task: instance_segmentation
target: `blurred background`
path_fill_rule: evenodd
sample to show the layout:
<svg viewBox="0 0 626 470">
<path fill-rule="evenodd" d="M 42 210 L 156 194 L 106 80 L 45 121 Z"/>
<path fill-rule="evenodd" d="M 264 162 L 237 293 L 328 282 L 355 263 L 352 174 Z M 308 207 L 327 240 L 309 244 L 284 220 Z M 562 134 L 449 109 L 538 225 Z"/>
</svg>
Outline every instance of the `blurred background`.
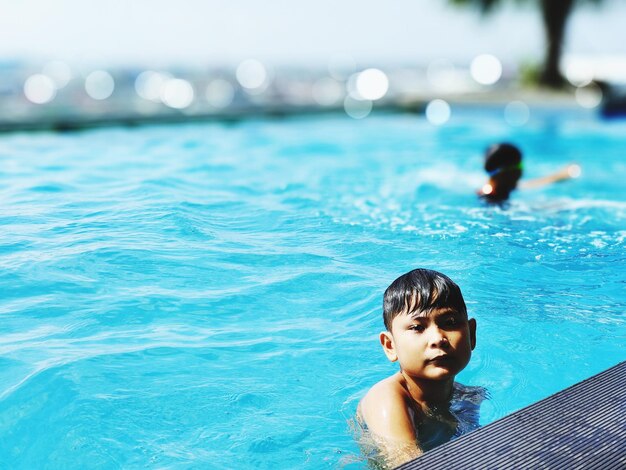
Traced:
<svg viewBox="0 0 626 470">
<path fill-rule="evenodd" d="M 510 102 L 512 122 L 523 121 L 529 105 L 547 103 L 595 108 L 607 115 L 618 114 L 626 72 L 626 42 L 623 29 L 626 18 L 626 2 L 617 0 L 589 1 L 397 0 L 385 3 L 368 0 L 317 1 L 189 0 L 113 0 L 106 3 L 74 0 L 0 0 L 0 126 L 1 130 L 79 128 L 100 125 L 202 119 L 236 119 L 253 114 L 283 114 L 321 112 L 344 112 L 358 120 L 378 108 L 424 112 L 434 125 L 444 123 L 450 113 L 446 103 Z"/>
</svg>

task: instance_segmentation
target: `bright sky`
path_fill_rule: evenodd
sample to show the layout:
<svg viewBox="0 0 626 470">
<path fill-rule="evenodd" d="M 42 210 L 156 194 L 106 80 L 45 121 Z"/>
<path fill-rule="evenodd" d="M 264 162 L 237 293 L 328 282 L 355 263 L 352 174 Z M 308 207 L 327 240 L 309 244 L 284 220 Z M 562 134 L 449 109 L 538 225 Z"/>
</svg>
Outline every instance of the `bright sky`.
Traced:
<svg viewBox="0 0 626 470">
<path fill-rule="evenodd" d="M 0 0 L 0 60 L 6 59 L 87 61 L 113 65 L 233 64 L 248 58 L 256 58 L 276 64 L 324 64 L 335 54 L 351 54 L 360 65 L 421 63 L 441 57 L 459 61 L 469 60 L 479 53 L 493 53 L 506 62 L 527 59 L 539 60 L 543 53 L 543 34 L 536 10 L 511 7 L 491 17 L 483 18 L 471 9 L 452 8 L 446 0 L 108 0 Z M 570 21 L 566 52 L 579 54 L 626 54 L 626 1 L 606 0 L 604 8 L 580 7 Z"/>
</svg>

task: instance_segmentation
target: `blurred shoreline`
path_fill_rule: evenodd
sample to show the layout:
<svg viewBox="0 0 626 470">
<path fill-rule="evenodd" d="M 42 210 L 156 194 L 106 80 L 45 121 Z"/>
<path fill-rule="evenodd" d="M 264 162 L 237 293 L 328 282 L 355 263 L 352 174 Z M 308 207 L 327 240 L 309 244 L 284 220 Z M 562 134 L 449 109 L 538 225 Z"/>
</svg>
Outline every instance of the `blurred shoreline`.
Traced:
<svg viewBox="0 0 626 470">
<path fill-rule="evenodd" d="M 135 70 L 131 69 L 75 71 L 62 62 L 52 62 L 41 68 L 27 67 L 20 64 L 0 64 L 0 132 L 41 131 L 67 131 L 112 126 L 133 126 L 204 121 L 235 121 L 250 118 L 275 118 L 302 115 L 342 113 L 357 119 L 381 112 L 400 112 L 421 114 L 427 111 L 431 103 L 436 102 L 439 114 L 455 106 L 498 106 L 510 108 L 511 121 L 523 125 L 531 108 L 595 108 L 601 103 L 601 95 L 587 84 L 558 91 L 519 86 L 517 71 L 504 68 L 488 57 L 482 69 L 464 68 L 443 60 L 427 66 L 361 69 L 345 66 L 329 70 L 296 68 L 274 70 L 252 59 L 235 70 L 222 69 L 198 70 Z M 442 124 L 447 119 L 434 117 Z"/>
</svg>

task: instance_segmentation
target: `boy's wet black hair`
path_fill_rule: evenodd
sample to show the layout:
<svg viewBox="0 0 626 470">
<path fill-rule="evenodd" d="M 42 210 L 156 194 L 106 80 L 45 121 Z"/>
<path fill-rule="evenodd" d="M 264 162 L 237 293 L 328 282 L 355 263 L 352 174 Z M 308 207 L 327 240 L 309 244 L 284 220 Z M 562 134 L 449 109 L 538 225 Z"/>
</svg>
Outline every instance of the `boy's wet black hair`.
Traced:
<svg viewBox="0 0 626 470">
<path fill-rule="evenodd" d="M 390 332 L 393 319 L 400 314 L 411 314 L 417 312 L 423 312 L 427 314 L 432 310 L 449 307 L 467 316 L 467 309 L 459 286 L 445 275 L 436 271 L 427 269 L 415 269 L 401 276 L 391 283 L 384 293 L 383 306 L 383 317 L 385 326 Z"/>
<path fill-rule="evenodd" d="M 522 160 L 522 154 L 518 147 L 508 143 L 498 143 L 500 144 L 495 144 L 489 147 L 486 152 L 484 166 L 486 172 L 491 173 L 498 169 L 505 167 L 512 167 L 520 164 Z"/>
</svg>

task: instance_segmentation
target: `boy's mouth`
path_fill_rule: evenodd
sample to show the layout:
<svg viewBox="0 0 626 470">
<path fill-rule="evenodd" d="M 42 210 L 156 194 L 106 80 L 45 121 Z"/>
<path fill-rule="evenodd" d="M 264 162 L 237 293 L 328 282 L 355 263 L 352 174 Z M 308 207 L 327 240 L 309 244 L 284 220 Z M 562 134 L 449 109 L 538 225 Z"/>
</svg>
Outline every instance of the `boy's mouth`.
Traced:
<svg viewBox="0 0 626 470">
<path fill-rule="evenodd" d="M 438 362 L 444 363 L 448 362 L 452 360 L 453 360 L 453 356 L 448 354 L 442 354 L 444 355 L 437 356 L 433 358 L 427 360 L 428 363 L 440 363 Z"/>
</svg>

